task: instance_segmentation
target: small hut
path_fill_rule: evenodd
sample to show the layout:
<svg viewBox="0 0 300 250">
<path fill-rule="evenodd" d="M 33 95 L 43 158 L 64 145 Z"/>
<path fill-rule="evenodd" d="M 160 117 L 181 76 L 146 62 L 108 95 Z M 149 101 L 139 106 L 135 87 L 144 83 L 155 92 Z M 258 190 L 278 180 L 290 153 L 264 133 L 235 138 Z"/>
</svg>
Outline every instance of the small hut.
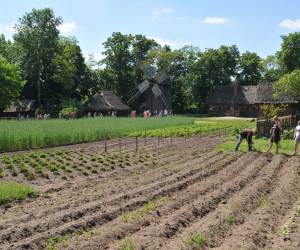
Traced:
<svg viewBox="0 0 300 250">
<path fill-rule="evenodd" d="M 292 115 L 296 115 L 298 104 L 298 100 L 289 97 L 283 96 L 275 100 L 273 96 L 273 86 L 274 82 L 262 82 L 257 85 L 257 89 L 255 99 L 255 104 L 259 106 L 259 105 L 266 104 L 272 104 L 277 105 L 284 104 L 288 104 L 287 108 L 285 110 L 279 111 L 278 115 L 279 117 Z M 258 118 L 260 119 L 264 119 L 266 118 L 261 109 L 259 107 Z"/>
<path fill-rule="evenodd" d="M 91 112 L 92 116 L 96 111 L 97 115 L 98 113 L 102 113 L 104 116 L 107 115 L 113 111 L 117 111 L 117 116 L 128 116 L 130 111 L 131 111 L 131 108 L 127 105 L 119 98 L 113 93 L 111 91 L 107 90 L 99 90 L 98 92 L 83 104 L 84 112 L 85 116 L 89 112 Z"/>
<path fill-rule="evenodd" d="M 4 109 L 4 114 L 8 117 L 18 117 L 19 112 L 22 117 L 23 114 L 25 118 L 28 114 L 29 117 L 35 117 L 35 112 L 38 107 L 38 106 L 35 100 L 24 100 L 20 101 L 17 101 L 5 110 Z"/>
</svg>

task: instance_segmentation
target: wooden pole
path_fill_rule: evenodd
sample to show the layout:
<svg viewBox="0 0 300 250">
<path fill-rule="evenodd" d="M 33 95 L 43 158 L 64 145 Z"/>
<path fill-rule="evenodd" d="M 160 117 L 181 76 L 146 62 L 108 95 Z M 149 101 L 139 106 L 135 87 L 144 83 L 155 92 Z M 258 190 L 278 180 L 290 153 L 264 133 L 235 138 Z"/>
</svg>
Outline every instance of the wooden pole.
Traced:
<svg viewBox="0 0 300 250">
<path fill-rule="evenodd" d="M 136 152 L 138 152 L 138 137 L 136 135 Z"/>
<path fill-rule="evenodd" d="M 119 152 L 121 152 L 121 135 L 119 133 Z"/>
<path fill-rule="evenodd" d="M 106 133 L 105 135 L 105 154 L 107 152 L 107 148 L 106 139 Z"/>
</svg>

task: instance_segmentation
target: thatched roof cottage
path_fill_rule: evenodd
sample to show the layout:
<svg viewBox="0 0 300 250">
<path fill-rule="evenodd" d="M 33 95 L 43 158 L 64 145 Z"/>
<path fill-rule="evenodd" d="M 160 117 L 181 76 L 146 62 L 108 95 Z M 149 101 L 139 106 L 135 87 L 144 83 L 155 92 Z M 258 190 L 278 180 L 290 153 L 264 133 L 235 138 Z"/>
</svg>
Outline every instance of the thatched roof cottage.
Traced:
<svg viewBox="0 0 300 250">
<path fill-rule="evenodd" d="M 209 107 L 209 114 L 224 114 L 231 116 L 249 115 L 258 116 L 260 120 L 266 118 L 258 106 L 265 103 L 272 104 L 279 104 L 284 103 L 289 105 L 284 111 L 279 112 L 278 116 L 296 115 L 296 109 L 298 105 L 298 101 L 292 98 L 282 97 L 277 100 L 274 100 L 272 90 L 273 86 L 273 82 L 262 82 L 255 86 L 240 86 L 236 83 L 232 86 L 221 86 L 209 93 L 208 98 L 206 103 Z"/>
<path fill-rule="evenodd" d="M 119 98 L 113 93 L 111 91 L 107 90 L 99 90 L 98 92 L 83 104 L 84 111 L 84 115 L 91 111 L 92 115 L 96 112 L 98 113 L 102 113 L 104 115 L 108 115 L 108 112 L 117 111 L 117 115 L 120 116 L 128 116 L 128 115 L 131 110 L 131 108 L 127 105 Z"/>
<path fill-rule="evenodd" d="M 18 117 L 19 112 L 22 117 L 23 114 L 25 118 L 28 114 L 30 118 L 31 117 L 35 117 L 35 112 L 38 107 L 37 102 L 34 100 L 23 100 L 21 101 L 17 101 L 5 110 L 4 111 L 5 116 L 10 117 Z"/>
</svg>

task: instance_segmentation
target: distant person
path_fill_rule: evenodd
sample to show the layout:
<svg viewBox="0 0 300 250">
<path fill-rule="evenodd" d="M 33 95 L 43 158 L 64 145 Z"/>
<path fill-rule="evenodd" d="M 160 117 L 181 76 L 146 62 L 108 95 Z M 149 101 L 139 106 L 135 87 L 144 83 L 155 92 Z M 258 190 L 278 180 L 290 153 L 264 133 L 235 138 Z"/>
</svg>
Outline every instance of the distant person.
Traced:
<svg viewBox="0 0 300 250">
<path fill-rule="evenodd" d="M 69 118 L 69 116 L 67 112 L 65 115 L 66 120 L 70 119 Z"/>
<path fill-rule="evenodd" d="M 21 118 L 22 121 L 24 121 L 24 115 L 22 115 Z"/>
<path fill-rule="evenodd" d="M 246 139 L 248 143 L 248 151 L 251 151 L 252 149 L 252 144 L 254 144 L 254 142 L 252 140 L 252 136 L 255 136 L 257 133 L 257 131 L 253 131 L 249 129 L 245 129 L 241 131 L 239 131 L 239 140 L 234 150 L 236 152 L 238 149 L 244 138 L 245 139 Z"/>
<path fill-rule="evenodd" d="M 27 115 L 26 120 L 29 120 L 29 115 Z"/>
<path fill-rule="evenodd" d="M 48 114 L 47 119 L 50 120 L 50 114 Z"/>
<path fill-rule="evenodd" d="M 296 126 L 293 138 L 295 140 L 294 151 L 293 155 L 295 155 L 297 150 L 298 143 L 300 142 L 300 119 L 298 122 L 298 126 Z M 299 149 L 299 156 L 300 154 L 300 147 Z"/>
<path fill-rule="evenodd" d="M 37 120 L 39 120 L 39 114 L 37 114 Z"/>
<path fill-rule="evenodd" d="M 59 112 L 59 117 L 60 121 L 62 118 L 62 114 L 63 113 Z"/>
<path fill-rule="evenodd" d="M 95 111 L 94 116 L 95 119 L 97 115 L 97 114 Z"/>
<path fill-rule="evenodd" d="M 270 131 L 271 139 L 270 145 L 268 149 L 265 153 L 268 153 L 271 149 L 273 145 L 274 141 L 276 145 L 276 154 L 278 154 L 279 145 L 280 137 L 280 132 L 282 129 L 280 121 L 279 121 L 277 116 L 275 116 L 274 115 L 273 120 L 275 123 L 273 127 L 272 127 Z"/>
<path fill-rule="evenodd" d="M 47 118 L 47 114 L 44 114 L 44 120 L 48 119 Z"/>
<path fill-rule="evenodd" d="M 22 119 L 21 118 L 21 116 L 19 112 L 18 114 L 18 120 Z"/>
</svg>

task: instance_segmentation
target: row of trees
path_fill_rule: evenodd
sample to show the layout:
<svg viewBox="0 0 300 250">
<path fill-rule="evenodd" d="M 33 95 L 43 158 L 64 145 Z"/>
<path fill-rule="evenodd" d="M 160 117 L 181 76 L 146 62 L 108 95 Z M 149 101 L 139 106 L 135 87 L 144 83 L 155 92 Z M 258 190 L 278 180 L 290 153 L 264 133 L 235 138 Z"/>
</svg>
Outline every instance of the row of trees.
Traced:
<svg viewBox="0 0 300 250">
<path fill-rule="evenodd" d="M 246 51 L 242 55 L 236 45 L 228 46 L 221 46 L 217 49 L 206 49 L 202 52 L 198 47 L 186 46 L 173 52 L 169 46 L 160 46 L 157 42 L 142 35 L 129 35 L 116 32 L 103 43 L 105 50 L 102 54 L 106 57 L 98 62 L 94 60 L 92 54 L 86 62 L 78 42 L 75 37 L 64 37 L 59 34 L 58 26 L 63 22 L 61 17 L 55 17 L 52 9 L 47 8 L 40 10 L 34 9 L 20 18 L 14 28 L 13 42 L 5 39 L 4 35 L 0 35 L 0 88 L 1 96 L 5 96 L 0 102 L 0 108 L 4 109 L 16 98 L 37 100 L 41 109 L 53 116 L 57 116 L 58 111 L 70 106 L 74 107 L 79 105 L 100 89 L 112 90 L 117 96 L 121 97 L 144 80 L 145 77 L 135 56 L 136 54 L 146 65 L 150 64 L 157 70 L 168 67 L 174 60 L 178 61 L 168 72 L 172 82 L 172 107 L 174 113 L 192 112 L 205 112 L 207 95 L 217 86 L 231 85 L 233 81 L 238 81 L 240 85 L 255 85 L 260 81 L 277 81 L 287 74 L 293 73 L 293 77 L 300 77 L 293 71 L 300 68 L 300 32 L 282 36 L 281 50 L 265 59 L 260 58 L 256 53 Z M 131 107 L 137 109 L 141 102 L 145 101 L 145 95 L 142 95 Z M 278 92 L 287 90 L 281 80 L 277 86 Z"/>
</svg>

